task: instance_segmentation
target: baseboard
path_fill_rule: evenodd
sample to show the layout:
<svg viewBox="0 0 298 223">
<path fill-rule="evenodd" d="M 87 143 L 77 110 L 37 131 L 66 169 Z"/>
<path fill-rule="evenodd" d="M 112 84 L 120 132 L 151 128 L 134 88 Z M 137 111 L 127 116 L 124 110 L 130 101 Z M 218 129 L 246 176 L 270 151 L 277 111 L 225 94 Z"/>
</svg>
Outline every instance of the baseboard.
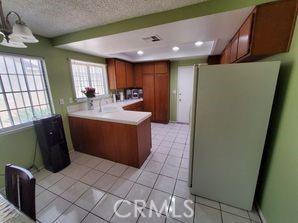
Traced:
<svg viewBox="0 0 298 223">
<path fill-rule="evenodd" d="M 267 223 L 266 219 L 264 215 L 261 210 L 260 206 L 257 204 L 256 205 L 257 211 L 261 219 L 262 223 Z"/>
</svg>

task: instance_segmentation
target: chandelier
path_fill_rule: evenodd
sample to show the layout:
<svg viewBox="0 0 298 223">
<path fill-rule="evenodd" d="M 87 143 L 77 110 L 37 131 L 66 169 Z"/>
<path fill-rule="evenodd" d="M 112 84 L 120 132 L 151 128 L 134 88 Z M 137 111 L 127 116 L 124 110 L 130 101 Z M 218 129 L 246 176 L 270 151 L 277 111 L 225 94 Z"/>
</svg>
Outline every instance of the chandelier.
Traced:
<svg viewBox="0 0 298 223">
<path fill-rule="evenodd" d="M 6 16 L 4 14 L 2 6 L 2 1 L 0 0 L 0 14 L 1 20 L 0 29 L 0 33 L 3 37 L 3 39 L 0 44 L 4 46 L 18 48 L 27 48 L 27 46 L 23 43 L 35 43 L 40 42 L 34 36 L 31 31 L 22 20 L 20 16 L 17 12 L 13 11 L 8 12 Z M 13 15 L 15 15 L 17 19 L 16 19 L 12 25 L 10 21 L 9 22 L 9 18 Z"/>
</svg>

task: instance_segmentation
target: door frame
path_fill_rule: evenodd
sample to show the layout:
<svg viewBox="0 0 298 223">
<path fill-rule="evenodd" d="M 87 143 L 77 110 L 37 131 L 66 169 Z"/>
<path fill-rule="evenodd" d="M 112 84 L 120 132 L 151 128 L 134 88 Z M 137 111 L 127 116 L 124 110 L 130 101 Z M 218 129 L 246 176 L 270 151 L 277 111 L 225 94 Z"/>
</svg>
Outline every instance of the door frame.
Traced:
<svg viewBox="0 0 298 223">
<path fill-rule="evenodd" d="M 179 92 L 179 68 L 184 67 L 192 67 L 190 68 L 194 69 L 194 65 L 185 65 L 181 66 L 178 66 L 177 69 L 177 83 L 176 98 L 176 122 L 179 123 L 188 124 L 190 123 L 180 122 L 178 120 L 179 107 L 178 105 L 179 101 L 178 103 L 179 94 L 178 96 Z M 192 85 L 193 87 L 193 83 L 192 81 Z M 194 70 L 193 71 L 194 73 Z M 192 100 L 191 101 L 192 103 Z"/>
</svg>

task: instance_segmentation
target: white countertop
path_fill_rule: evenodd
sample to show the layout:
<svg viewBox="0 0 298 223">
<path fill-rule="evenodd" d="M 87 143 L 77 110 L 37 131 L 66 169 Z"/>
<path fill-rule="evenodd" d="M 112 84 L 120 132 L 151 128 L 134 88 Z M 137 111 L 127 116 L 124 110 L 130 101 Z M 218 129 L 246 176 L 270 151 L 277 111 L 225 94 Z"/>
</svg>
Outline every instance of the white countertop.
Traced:
<svg viewBox="0 0 298 223">
<path fill-rule="evenodd" d="M 141 99 L 132 99 L 124 100 L 123 102 L 119 101 L 116 102 L 116 104 L 122 107 L 124 107 L 135 103 L 143 101 L 142 97 Z"/>
<path fill-rule="evenodd" d="M 127 111 L 123 110 L 122 107 L 130 105 L 144 100 L 142 99 L 132 99 L 130 100 L 126 100 L 122 102 L 118 102 L 109 104 L 103 106 L 103 109 L 109 110 L 109 108 L 112 108 L 113 112 L 99 112 L 97 107 L 93 110 L 84 110 L 72 112 L 69 112 L 68 115 L 72 117 L 76 117 L 89 119 L 96 120 L 112 122 L 126 124 L 137 125 L 139 124 L 148 118 L 151 117 L 151 112 L 147 112 Z M 113 109 L 118 106 L 118 109 Z"/>
<path fill-rule="evenodd" d="M 87 110 L 83 111 L 79 111 L 70 113 L 68 115 L 72 117 L 84 118 L 88 119 L 104 121 L 133 125 L 137 125 L 139 124 L 148 118 L 151 117 L 151 112 L 143 112 L 131 111 L 127 111 L 121 110 L 123 111 L 109 112 L 110 113 L 104 112 L 100 112 L 96 110 L 86 111 Z"/>
</svg>

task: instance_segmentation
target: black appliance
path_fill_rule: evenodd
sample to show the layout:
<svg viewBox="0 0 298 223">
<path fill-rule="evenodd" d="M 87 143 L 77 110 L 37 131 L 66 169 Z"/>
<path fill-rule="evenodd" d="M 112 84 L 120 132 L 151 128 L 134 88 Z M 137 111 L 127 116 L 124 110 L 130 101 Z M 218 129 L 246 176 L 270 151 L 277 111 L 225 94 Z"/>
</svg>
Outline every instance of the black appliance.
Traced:
<svg viewBox="0 0 298 223">
<path fill-rule="evenodd" d="M 138 89 L 134 89 L 130 90 L 132 91 L 132 99 L 138 99 L 143 97 L 143 89 L 139 88 Z"/>
<path fill-rule="evenodd" d="M 63 126 L 61 115 L 54 115 L 49 117 L 37 120 L 34 121 L 34 125 L 36 133 L 44 164 L 45 169 L 55 173 L 63 169 L 70 164 L 70 159 L 66 140 L 64 131 Z"/>
<path fill-rule="evenodd" d="M 132 91 L 134 91 L 130 89 L 126 89 L 125 92 L 125 99 L 132 99 Z"/>
</svg>

